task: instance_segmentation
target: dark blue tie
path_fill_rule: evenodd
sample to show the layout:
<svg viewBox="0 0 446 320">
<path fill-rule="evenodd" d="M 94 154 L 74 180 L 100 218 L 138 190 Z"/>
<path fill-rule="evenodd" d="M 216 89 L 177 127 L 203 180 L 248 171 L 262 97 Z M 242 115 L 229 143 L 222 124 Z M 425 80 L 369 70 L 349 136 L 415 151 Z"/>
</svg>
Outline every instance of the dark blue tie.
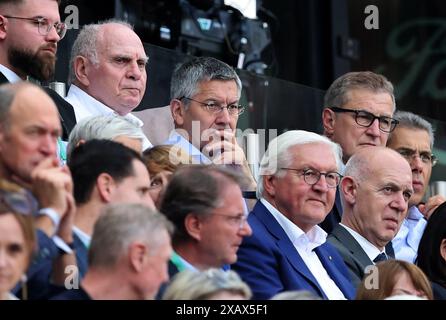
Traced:
<svg viewBox="0 0 446 320">
<path fill-rule="evenodd" d="M 381 253 L 377 256 L 376 257 L 373 261 L 374 263 L 378 263 L 379 262 L 388 260 L 388 259 L 387 255 L 383 252 Z"/>
</svg>

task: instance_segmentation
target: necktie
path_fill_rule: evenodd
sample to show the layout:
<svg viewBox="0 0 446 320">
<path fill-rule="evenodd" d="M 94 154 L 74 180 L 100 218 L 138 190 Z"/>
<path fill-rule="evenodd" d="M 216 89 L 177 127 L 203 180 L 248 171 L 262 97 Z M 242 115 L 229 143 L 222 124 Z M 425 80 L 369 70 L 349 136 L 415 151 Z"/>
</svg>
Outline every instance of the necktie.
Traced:
<svg viewBox="0 0 446 320">
<path fill-rule="evenodd" d="M 378 255 L 376 257 L 373 261 L 374 263 L 378 263 L 379 262 L 388 260 L 388 259 L 387 255 L 383 252 Z"/>
</svg>

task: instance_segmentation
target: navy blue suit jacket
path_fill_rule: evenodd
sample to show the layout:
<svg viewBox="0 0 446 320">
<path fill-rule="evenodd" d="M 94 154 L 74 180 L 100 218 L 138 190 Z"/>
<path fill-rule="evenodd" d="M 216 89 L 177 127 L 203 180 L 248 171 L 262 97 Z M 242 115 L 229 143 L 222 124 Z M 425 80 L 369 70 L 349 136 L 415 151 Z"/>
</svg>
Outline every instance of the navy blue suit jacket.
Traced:
<svg viewBox="0 0 446 320">
<path fill-rule="evenodd" d="M 268 299 L 277 293 L 290 290 L 308 290 L 323 298 L 327 298 L 317 281 L 306 265 L 281 226 L 262 203 L 259 200 L 249 216 L 248 221 L 253 231 L 252 236 L 244 238 L 243 242 L 238 251 L 238 261 L 232 267 L 252 289 L 254 299 Z M 325 243 L 314 250 L 329 275 L 343 293 L 347 299 L 354 299 L 355 289 L 351 283 L 348 271 L 341 257 L 334 247 L 327 243 Z"/>
</svg>

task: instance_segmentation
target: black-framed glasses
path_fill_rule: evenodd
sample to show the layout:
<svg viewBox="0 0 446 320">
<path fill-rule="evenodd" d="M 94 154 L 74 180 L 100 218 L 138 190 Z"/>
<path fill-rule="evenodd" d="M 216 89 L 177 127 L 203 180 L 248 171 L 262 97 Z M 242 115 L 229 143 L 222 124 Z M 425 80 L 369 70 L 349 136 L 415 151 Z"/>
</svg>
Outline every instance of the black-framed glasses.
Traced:
<svg viewBox="0 0 446 320">
<path fill-rule="evenodd" d="M 233 104 L 227 105 L 225 106 L 219 103 L 213 101 L 205 102 L 200 101 L 184 96 L 181 97 L 177 99 L 179 100 L 186 99 L 192 101 L 193 101 L 199 104 L 205 109 L 209 112 L 213 114 L 217 114 L 221 113 L 224 109 L 227 109 L 228 113 L 232 116 L 237 116 L 241 115 L 244 111 L 245 108 L 241 105 L 237 104 Z"/>
<path fill-rule="evenodd" d="M 429 164 L 433 166 L 437 164 L 438 160 L 435 155 L 430 152 L 424 151 L 419 152 L 419 151 L 407 148 L 402 148 L 395 150 L 399 153 L 409 162 L 413 161 L 414 158 L 418 156 L 423 163 L 425 164 Z"/>
<path fill-rule="evenodd" d="M 52 25 L 50 22 L 47 18 L 41 17 L 30 18 L 22 17 L 11 16 L 7 15 L 2 15 L 5 17 L 9 19 L 15 19 L 31 21 L 33 23 L 38 26 L 38 28 L 39 34 L 44 36 L 48 35 L 52 28 L 54 27 L 56 31 L 61 40 L 65 35 L 67 30 L 67 25 L 64 23 L 60 22 L 56 22 Z"/>
<path fill-rule="evenodd" d="M 37 202 L 32 195 L 25 191 L 23 192 L 11 192 L 3 190 L 0 190 L 0 214 L 9 212 L 14 213 L 25 215 L 29 215 L 29 216 L 33 215 L 37 212 L 38 206 Z"/>
<path fill-rule="evenodd" d="M 216 213 L 212 213 L 212 215 L 214 215 L 226 217 L 230 224 L 231 224 L 234 226 L 238 227 L 238 229 L 242 229 L 247 221 L 247 218 L 249 218 L 245 215 L 237 215 L 235 216 L 227 214 Z"/>
<path fill-rule="evenodd" d="M 357 110 L 335 107 L 330 107 L 328 108 L 337 113 L 348 112 L 355 114 L 355 120 L 358 125 L 365 127 L 370 127 L 376 119 L 378 119 L 379 125 L 379 129 L 384 132 L 389 133 L 393 131 L 399 122 L 399 121 L 393 118 L 385 116 L 376 116 L 368 111 L 362 110 Z"/>
<path fill-rule="evenodd" d="M 323 174 L 325 177 L 326 183 L 329 188 L 336 188 L 339 184 L 342 177 L 342 175 L 337 172 L 321 172 L 317 170 L 313 169 L 303 169 L 285 168 L 281 168 L 279 169 L 293 171 L 298 173 L 298 175 L 303 176 L 306 183 L 310 185 L 315 185 L 320 179 Z"/>
</svg>

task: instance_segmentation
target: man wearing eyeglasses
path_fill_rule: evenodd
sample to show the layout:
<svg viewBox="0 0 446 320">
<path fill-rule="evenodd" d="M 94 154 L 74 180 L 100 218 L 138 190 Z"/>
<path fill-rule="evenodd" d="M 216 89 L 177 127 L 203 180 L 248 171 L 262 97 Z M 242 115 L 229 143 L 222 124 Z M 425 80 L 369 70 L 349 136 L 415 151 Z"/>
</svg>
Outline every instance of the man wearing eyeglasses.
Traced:
<svg viewBox="0 0 446 320">
<path fill-rule="evenodd" d="M 345 164 L 351 156 L 361 149 L 373 146 L 385 146 L 390 132 L 394 130 L 399 121 L 392 118 L 395 111 L 395 101 L 392 84 L 383 76 L 369 71 L 363 72 L 351 72 L 343 75 L 334 81 L 325 94 L 324 103 L 325 107 L 322 114 L 322 119 L 324 130 L 324 135 L 341 146 L 343 153 L 343 163 Z M 341 220 L 342 212 L 342 206 L 338 192 L 336 196 L 335 206 L 321 226 L 330 234 L 334 227 Z"/>
<path fill-rule="evenodd" d="M 392 241 L 396 258 L 413 263 L 417 257 L 418 246 L 427 223 L 427 220 L 432 213 L 445 200 L 441 195 L 436 195 L 428 199 L 426 203 L 422 203 L 423 198 L 428 187 L 433 167 L 437 161 L 436 157 L 432 154 L 432 150 L 434 142 L 434 134 L 432 126 L 429 122 L 417 115 L 409 112 L 397 111 L 394 116 L 399 122 L 398 126 L 391 134 L 386 146 L 395 150 L 403 156 L 410 164 L 412 171 L 412 181 L 414 192 L 409 202 L 409 207 L 408 214 L 395 238 Z"/>
<path fill-rule="evenodd" d="M 210 268 L 218 268 L 227 269 L 229 265 L 237 261 L 237 252 L 243 238 L 251 235 L 252 231 L 247 222 L 240 185 L 243 178 L 237 173 L 220 166 L 210 165 L 181 166 L 173 175 L 163 197 L 160 210 L 174 224 L 175 228 L 172 240 L 172 244 L 174 251 L 169 266 L 169 275 L 172 276 L 178 272 L 186 269 L 191 270 L 206 270 Z"/>
<path fill-rule="evenodd" d="M 170 107 L 175 126 L 175 130 L 171 134 L 166 144 L 174 144 L 183 149 L 190 155 L 195 163 L 210 164 L 225 164 L 240 168 L 248 180 L 244 190 L 254 190 L 256 183 L 251 173 L 244 153 L 236 141 L 235 132 L 239 116 L 243 113 L 244 109 L 239 103 L 242 87 L 241 81 L 233 68 L 223 62 L 211 57 L 198 57 L 185 62 L 178 66 L 173 73 L 171 83 L 171 98 Z"/>
<path fill-rule="evenodd" d="M 351 273 L 353 281 L 357 285 L 370 272 L 367 267 L 384 260 L 392 258 L 386 246 L 396 235 L 407 213 L 409 200 L 413 194 L 411 169 L 406 160 L 394 150 L 384 147 L 372 147 L 359 150 L 350 158 L 346 165 L 345 172 L 339 187 L 343 204 L 343 213 L 341 223 L 337 225 L 329 236 L 328 241 L 338 249 Z"/>
<path fill-rule="evenodd" d="M 60 19 L 58 6 L 60 1 L 52 0 L 22 0 L 18 1 L 6 0 L 0 0 L 0 83 L 13 82 L 25 80 L 29 77 L 45 82 L 52 80 L 54 75 L 57 49 L 57 44 L 65 35 L 67 27 Z M 75 123 L 73 108 L 53 90 L 47 89 L 46 91 L 54 101 L 59 111 L 63 131 L 62 137 L 67 139 L 68 135 Z"/>
<path fill-rule="evenodd" d="M 336 249 L 326 242 L 327 233 L 317 225 L 323 221 L 334 204 L 335 192 L 341 177 L 338 172 L 341 160 L 341 151 L 339 146 L 325 137 L 309 132 L 292 130 L 280 135 L 270 142 L 267 150 L 260 163 L 260 171 L 261 179 L 258 184 L 257 194 L 260 199 L 248 217 L 248 221 L 253 231 L 253 236 L 244 238 L 239 250 L 237 263 L 232 267 L 252 289 L 254 299 L 268 299 L 280 292 L 292 290 L 307 290 L 325 299 L 336 300 L 354 298 L 354 289 L 350 281 L 348 270 Z"/>
<path fill-rule="evenodd" d="M 71 54 L 69 80 L 71 84 L 66 100 L 73 106 L 77 122 L 87 117 L 102 115 L 118 115 L 122 116 L 139 127 L 143 127 L 143 122 L 135 116 L 129 113 L 139 105 L 145 93 L 147 77 L 146 66 L 148 59 L 139 36 L 133 31 L 133 27 L 124 21 L 111 20 L 93 24 L 84 25 L 74 42 Z M 144 135 L 143 150 L 152 146 L 149 140 Z"/>
</svg>

